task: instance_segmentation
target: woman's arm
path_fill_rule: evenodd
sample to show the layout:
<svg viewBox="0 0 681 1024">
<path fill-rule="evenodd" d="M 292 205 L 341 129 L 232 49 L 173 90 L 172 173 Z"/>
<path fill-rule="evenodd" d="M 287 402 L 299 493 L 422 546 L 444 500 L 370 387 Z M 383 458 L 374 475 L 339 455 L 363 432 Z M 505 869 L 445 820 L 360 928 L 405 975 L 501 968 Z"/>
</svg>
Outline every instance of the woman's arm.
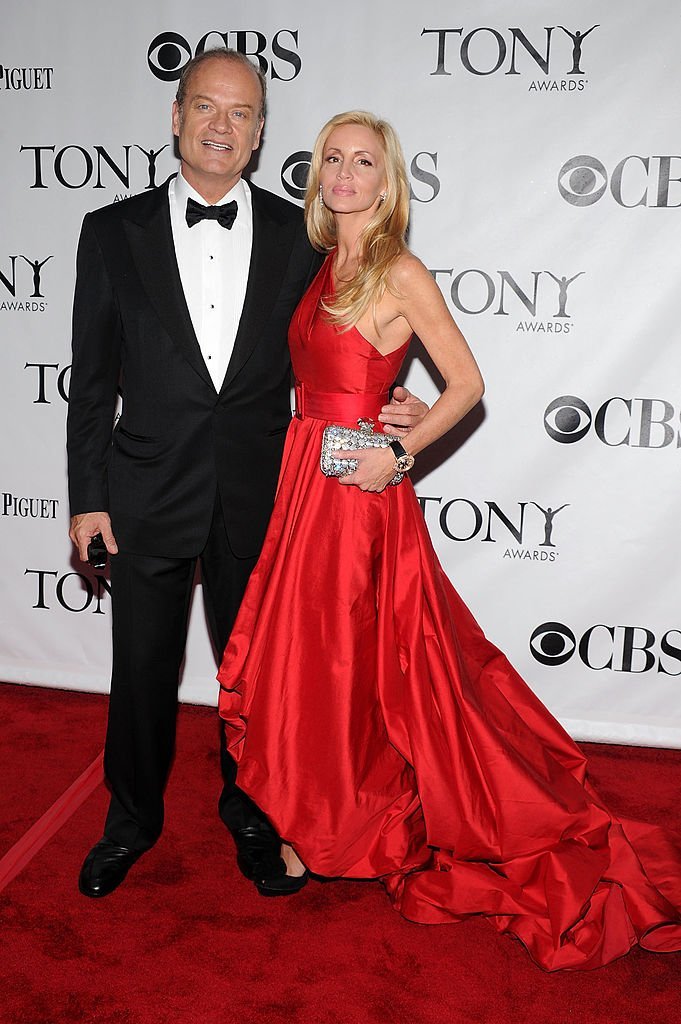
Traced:
<svg viewBox="0 0 681 1024">
<path fill-rule="evenodd" d="M 404 446 L 410 455 L 416 455 L 451 429 L 480 399 L 485 391 L 482 376 L 468 344 L 450 314 L 439 288 L 421 261 L 409 253 L 404 253 L 394 268 L 391 281 L 392 291 L 386 293 L 377 310 L 377 321 L 391 326 L 391 333 L 398 329 L 400 320 L 418 336 L 445 381 L 445 390 L 429 411 L 404 439 Z M 358 486 L 364 490 L 381 491 L 394 475 L 394 455 L 391 449 L 369 449 L 358 453 L 346 453 L 359 461 L 358 469 L 354 473 L 339 479 L 343 484 Z"/>
</svg>

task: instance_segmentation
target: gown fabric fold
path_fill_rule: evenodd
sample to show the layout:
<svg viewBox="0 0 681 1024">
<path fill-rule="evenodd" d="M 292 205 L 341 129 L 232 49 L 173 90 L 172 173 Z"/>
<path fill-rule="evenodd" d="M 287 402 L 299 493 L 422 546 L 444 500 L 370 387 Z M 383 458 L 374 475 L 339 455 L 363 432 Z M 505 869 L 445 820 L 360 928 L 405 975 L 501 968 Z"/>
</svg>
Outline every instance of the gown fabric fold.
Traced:
<svg viewBox="0 0 681 1024">
<path fill-rule="evenodd" d="M 293 419 L 288 432 L 276 501 L 261 557 L 252 575 L 220 669 L 220 714 L 225 720 L 228 746 L 238 765 L 238 784 L 260 807 L 313 873 L 329 877 L 380 878 L 396 910 L 412 921 L 429 924 L 461 921 L 472 914 L 488 916 L 498 930 L 516 936 L 544 970 L 597 968 L 624 954 L 635 944 L 663 953 L 681 949 L 681 840 L 657 827 L 613 816 L 587 781 L 585 757 L 496 647 L 489 642 L 440 567 L 410 480 L 374 495 L 325 477 L 319 467 L 322 432 L 329 421 L 305 415 Z M 310 395 L 360 396 L 376 416 L 406 354 L 407 345 L 385 357 L 354 328 L 339 332 L 318 309 L 320 297 L 332 291 L 330 256 L 293 315 L 289 338 L 295 377 Z"/>
</svg>

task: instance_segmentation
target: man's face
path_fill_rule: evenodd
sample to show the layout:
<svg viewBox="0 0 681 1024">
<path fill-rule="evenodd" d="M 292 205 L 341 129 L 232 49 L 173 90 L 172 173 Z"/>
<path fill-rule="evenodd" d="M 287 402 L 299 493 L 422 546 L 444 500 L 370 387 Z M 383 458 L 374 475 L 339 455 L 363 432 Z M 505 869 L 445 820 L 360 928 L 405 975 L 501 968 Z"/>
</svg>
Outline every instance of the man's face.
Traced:
<svg viewBox="0 0 681 1024">
<path fill-rule="evenodd" d="M 236 183 L 259 143 L 263 123 L 260 116 L 261 88 L 256 74 L 240 63 L 216 59 L 201 63 L 191 75 L 182 109 L 175 101 L 173 108 L 173 132 L 178 137 L 183 176 L 209 203 L 218 200 Z"/>
</svg>

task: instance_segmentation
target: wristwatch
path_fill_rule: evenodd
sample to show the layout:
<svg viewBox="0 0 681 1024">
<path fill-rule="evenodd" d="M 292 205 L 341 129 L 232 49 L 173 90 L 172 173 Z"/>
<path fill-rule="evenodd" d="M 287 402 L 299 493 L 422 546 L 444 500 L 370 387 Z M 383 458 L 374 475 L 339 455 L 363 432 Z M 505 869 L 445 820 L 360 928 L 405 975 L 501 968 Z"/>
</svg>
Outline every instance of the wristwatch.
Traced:
<svg viewBox="0 0 681 1024">
<path fill-rule="evenodd" d="M 389 442 L 389 446 L 392 450 L 395 456 L 395 470 L 399 473 L 407 473 L 414 465 L 415 461 L 414 457 L 407 452 L 399 440 L 394 439 Z"/>
</svg>

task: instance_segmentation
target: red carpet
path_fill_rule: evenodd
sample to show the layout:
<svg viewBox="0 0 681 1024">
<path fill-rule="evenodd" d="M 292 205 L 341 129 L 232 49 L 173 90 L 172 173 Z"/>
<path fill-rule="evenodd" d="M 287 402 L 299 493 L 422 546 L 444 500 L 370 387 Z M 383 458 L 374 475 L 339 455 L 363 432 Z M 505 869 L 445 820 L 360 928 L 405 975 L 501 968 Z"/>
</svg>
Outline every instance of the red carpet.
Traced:
<svg viewBox="0 0 681 1024">
<path fill-rule="evenodd" d="M 101 831 L 108 795 L 100 786 L 0 894 L 2 937 L 0 1020 L 5 1024 L 336 1024 L 634 1024 L 675 1024 L 681 1017 L 681 955 L 653 955 L 638 950 L 597 973 L 545 975 L 535 967 L 519 944 L 499 935 L 483 920 L 432 928 L 407 923 L 392 910 L 379 884 L 311 882 L 301 894 L 288 900 L 264 900 L 236 870 L 231 843 L 214 811 L 219 788 L 216 716 L 210 709 L 185 707 L 180 712 L 177 758 L 168 792 L 166 826 L 162 840 L 133 869 L 125 885 L 103 901 L 88 901 L 77 892 L 76 880 L 81 861 Z M 0 857 L 10 849 L 97 757 L 103 740 L 106 698 L 0 684 L 3 741 L 0 753 Z M 593 779 L 614 810 L 681 830 L 679 795 L 681 752 L 588 745 Z"/>
</svg>

